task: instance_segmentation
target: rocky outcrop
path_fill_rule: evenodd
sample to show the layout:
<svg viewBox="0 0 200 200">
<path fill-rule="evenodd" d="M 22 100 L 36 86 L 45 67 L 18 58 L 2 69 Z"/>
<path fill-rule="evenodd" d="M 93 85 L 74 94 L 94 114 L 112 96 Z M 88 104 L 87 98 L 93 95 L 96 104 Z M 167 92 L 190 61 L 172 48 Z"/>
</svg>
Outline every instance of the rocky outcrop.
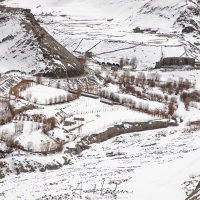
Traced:
<svg viewBox="0 0 200 200">
<path fill-rule="evenodd" d="M 176 25 L 176 23 L 182 26 L 183 27 L 182 32 L 185 33 L 191 33 L 196 31 L 200 33 L 200 22 L 196 19 L 200 18 L 200 7 L 196 4 L 193 2 L 191 2 L 191 5 L 186 7 L 186 9 L 180 13 L 180 14 L 175 23 Z"/>
<path fill-rule="evenodd" d="M 199 200 L 200 198 L 200 182 L 199 182 L 196 187 L 195 190 L 184 200 Z"/>
<path fill-rule="evenodd" d="M 70 165 L 72 161 L 65 156 L 62 156 L 63 160 L 61 163 L 55 160 L 51 161 L 52 162 L 43 163 L 30 159 L 30 160 L 26 158 L 20 161 L 14 158 L 13 157 L 12 162 L 9 162 L 0 160 L 0 179 L 1 179 L 13 173 L 18 175 L 24 173 L 28 173 L 36 171 L 44 172 L 48 170 L 55 170 L 59 169 L 65 165 Z"/>
</svg>

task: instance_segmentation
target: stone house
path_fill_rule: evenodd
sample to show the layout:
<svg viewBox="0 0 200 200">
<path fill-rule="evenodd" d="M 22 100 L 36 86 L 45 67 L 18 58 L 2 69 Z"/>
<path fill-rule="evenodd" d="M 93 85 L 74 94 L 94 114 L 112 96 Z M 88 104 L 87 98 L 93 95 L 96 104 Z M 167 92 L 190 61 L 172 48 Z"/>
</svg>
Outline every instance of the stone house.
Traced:
<svg viewBox="0 0 200 200">
<path fill-rule="evenodd" d="M 187 65 L 194 66 L 195 64 L 195 60 L 194 58 L 184 57 L 167 57 L 165 58 L 160 58 L 162 59 L 158 62 L 156 62 L 156 64 L 155 68 L 160 68 L 166 66 L 164 67 L 176 65 L 180 66 Z"/>
</svg>

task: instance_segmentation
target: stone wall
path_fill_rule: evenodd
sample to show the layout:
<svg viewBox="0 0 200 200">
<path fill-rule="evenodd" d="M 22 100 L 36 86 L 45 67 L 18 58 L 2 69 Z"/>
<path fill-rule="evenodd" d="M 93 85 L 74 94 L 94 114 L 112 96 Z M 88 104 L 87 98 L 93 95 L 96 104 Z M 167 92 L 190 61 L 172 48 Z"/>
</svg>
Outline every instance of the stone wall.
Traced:
<svg viewBox="0 0 200 200">
<path fill-rule="evenodd" d="M 164 120 L 166 121 L 158 121 L 140 122 L 139 123 L 137 122 L 133 123 L 129 122 L 122 123 L 121 125 L 116 125 L 113 127 L 108 128 L 107 130 L 103 132 L 98 134 L 94 134 L 88 137 L 89 141 L 91 141 L 91 143 L 97 143 L 102 142 L 119 135 L 122 134 L 134 132 L 138 132 L 157 129 L 163 128 L 167 128 L 169 126 L 175 126 L 179 125 L 175 122 L 172 122 L 168 121 Z"/>
<path fill-rule="evenodd" d="M 170 126 L 178 126 L 177 122 L 173 121 L 165 120 L 154 120 L 156 121 L 140 122 L 135 122 L 133 123 L 129 122 L 125 122 L 119 125 L 116 125 L 113 127 L 108 128 L 106 131 L 96 134 L 93 134 L 89 136 L 87 136 L 81 139 L 81 141 L 76 144 L 74 148 L 68 148 L 67 153 L 79 154 L 80 153 L 84 150 L 89 148 L 88 144 L 89 145 L 93 143 L 99 143 L 107 140 L 122 134 L 130 133 L 135 132 L 139 132 L 144 131 L 157 129 L 166 128 Z"/>
</svg>

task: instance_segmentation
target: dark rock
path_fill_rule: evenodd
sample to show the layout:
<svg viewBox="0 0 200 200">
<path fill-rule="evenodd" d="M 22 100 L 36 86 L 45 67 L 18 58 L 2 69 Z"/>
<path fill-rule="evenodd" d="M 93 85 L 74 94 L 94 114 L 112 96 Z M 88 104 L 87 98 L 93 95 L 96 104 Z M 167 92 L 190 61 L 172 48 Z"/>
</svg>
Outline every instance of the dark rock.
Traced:
<svg viewBox="0 0 200 200">
<path fill-rule="evenodd" d="M 40 171 L 41 172 L 45 172 L 47 170 L 45 169 L 47 168 L 43 167 L 39 169 Z"/>
<path fill-rule="evenodd" d="M 5 175 L 1 169 L 0 171 L 0 179 L 4 178 L 5 176 Z"/>
<path fill-rule="evenodd" d="M 200 198 L 200 182 L 199 182 L 196 187 L 194 191 L 189 195 L 188 196 L 185 200 L 199 200 Z"/>
<path fill-rule="evenodd" d="M 62 157 L 64 160 L 63 166 L 64 165 L 69 165 L 71 161 L 69 161 L 71 160 L 64 156 Z"/>
<path fill-rule="evenodd" d="M 60 168 L 61 166 L 58 164 L 47 164 L 45 167 L 46 169 L 51 170 L 56 170 Z"/>
<path fill-rule="evenodd" d="M 189 26 L 185 27 L 182 31 L 184 33 L 191 33 L 197 30 L 195 29 L 191 26 Z"/>
</svg>

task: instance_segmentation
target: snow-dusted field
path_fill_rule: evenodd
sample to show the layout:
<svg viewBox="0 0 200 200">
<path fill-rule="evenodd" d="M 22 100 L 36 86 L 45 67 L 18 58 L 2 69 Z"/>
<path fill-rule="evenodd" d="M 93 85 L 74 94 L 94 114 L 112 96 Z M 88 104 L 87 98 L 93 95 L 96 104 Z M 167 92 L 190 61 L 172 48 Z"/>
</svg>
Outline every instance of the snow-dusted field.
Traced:
<svg viewBox="0 0 200 200">
<path fill-rule="evenodd" d="M 79 20 L 71 18 L 63 19 L 60 17 L 55 17 L 37 16 L 43 22 L 42 25 L 62 44 L 68 49 L 79 55 L 89 50 L 93 52 L 95 60 L 114 63 L 112 62 L 118 63 L 120 58 L 123 57 L 131 59 L 132 57 L 136 57 L 138 60 L 138 69 L 143 69 L 155 67 L 155 62 L 159 60 L 163 52 L 164 56 L 181 56 L 185 51 L 185 45 L 183 45 L 178 35 L 172 35 L 140 33 L 134 33 L 130 28 L 124 28 L 114 22 L 108 22 L 105 20 Z M 58 27 L 54 28 L 57 23 L 59 23 Z"/>
<path fill-rule="evenodd" d="M 52 102 L 54 102 L 54 99 L 57 98 L 57 100 L 58 100 L 60 96 L 64 96 L 64 99 L 67 96 L 68 92 L 64 91 L 65 90 L 49 87 L 42 85 L 33 85 L 21 93 L 21 96 L 29 101 L 34 102 L 34 101 L 38 103 L 39 104 L 48 104 L 50 99 L 52 99 Z"/>
</svg>

